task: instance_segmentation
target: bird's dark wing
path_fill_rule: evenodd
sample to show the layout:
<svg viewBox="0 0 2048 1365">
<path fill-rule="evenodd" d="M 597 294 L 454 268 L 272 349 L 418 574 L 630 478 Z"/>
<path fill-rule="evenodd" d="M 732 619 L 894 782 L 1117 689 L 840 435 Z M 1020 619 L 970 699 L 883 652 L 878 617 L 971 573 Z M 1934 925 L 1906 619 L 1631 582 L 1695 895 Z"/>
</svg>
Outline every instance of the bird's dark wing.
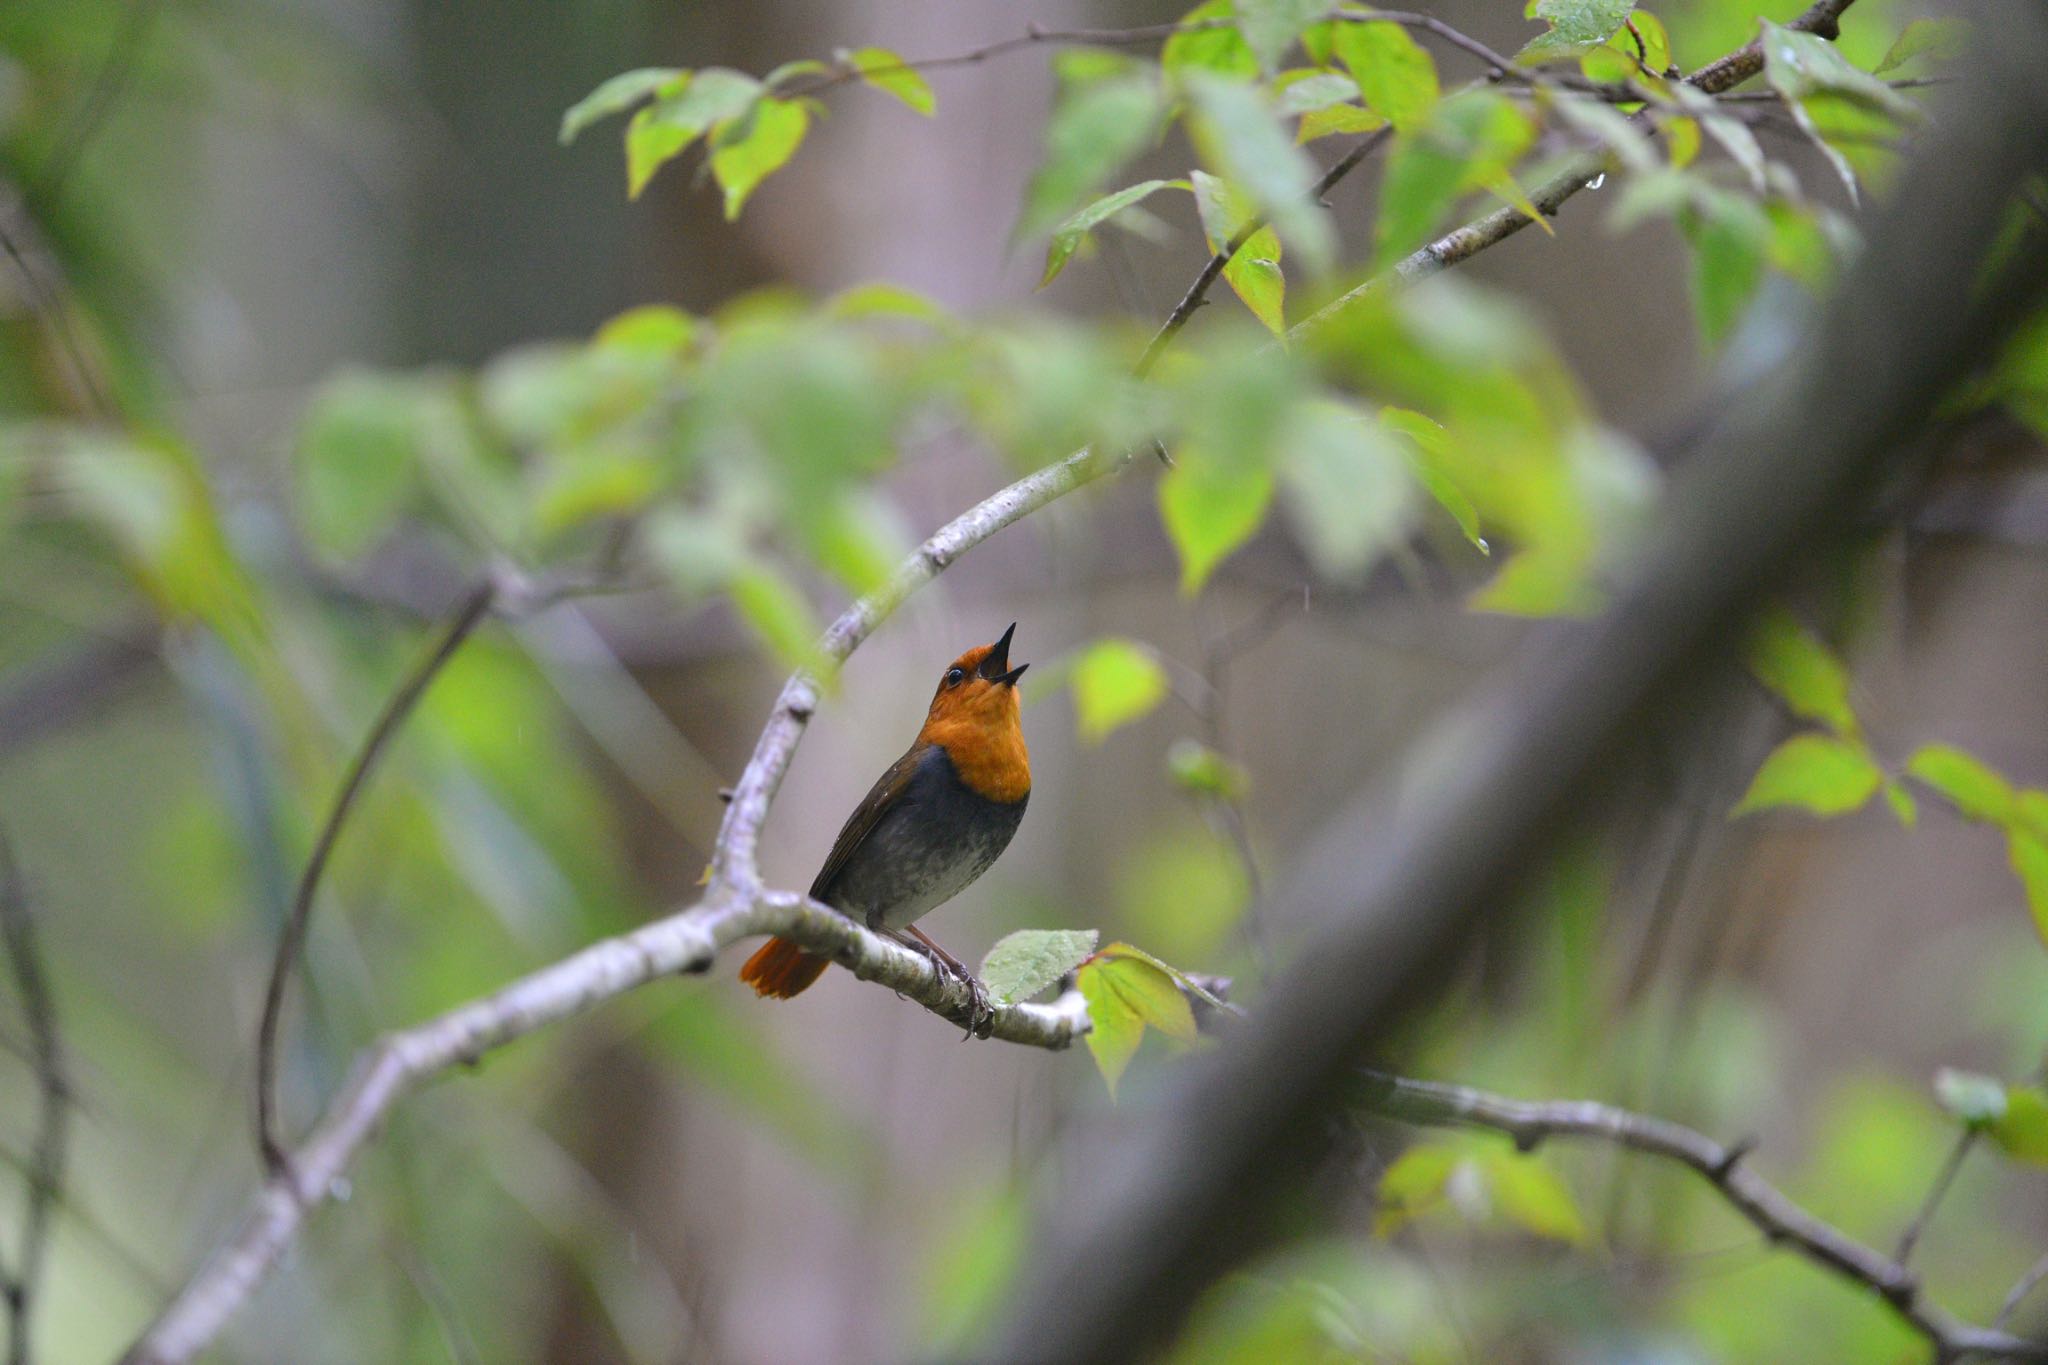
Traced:
<svg viewBox="0 0 2048 1365">
<path fill-rule="evenodd" d="M 829 904 L 831 887 L 853 855 L 887 812 L 914 799 L 910 794 L 912 783 L 931 745 L 920 740 L 886 770 L 845 823 L 809 892 L 811 898 Z"/>
</svg>

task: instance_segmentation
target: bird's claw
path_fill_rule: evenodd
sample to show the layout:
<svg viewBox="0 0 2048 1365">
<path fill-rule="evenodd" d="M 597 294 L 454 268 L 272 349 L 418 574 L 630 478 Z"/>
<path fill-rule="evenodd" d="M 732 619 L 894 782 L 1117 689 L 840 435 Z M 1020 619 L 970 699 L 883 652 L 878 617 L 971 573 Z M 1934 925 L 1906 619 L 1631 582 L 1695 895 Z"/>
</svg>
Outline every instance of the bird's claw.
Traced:
<svg viewBox="0 0 2048 1365">
<path fill-rule="evenodd" d="M 996 1011 L 983 983 L 971 972 L 934 954 L 932 958 L 935 969 L 942 977 L 949 976 L 958 981 L 968 993 L 968 1014 L 963 1041 L 969 1037 L 990 1038 L 992 1034 Z"/>
</svg>

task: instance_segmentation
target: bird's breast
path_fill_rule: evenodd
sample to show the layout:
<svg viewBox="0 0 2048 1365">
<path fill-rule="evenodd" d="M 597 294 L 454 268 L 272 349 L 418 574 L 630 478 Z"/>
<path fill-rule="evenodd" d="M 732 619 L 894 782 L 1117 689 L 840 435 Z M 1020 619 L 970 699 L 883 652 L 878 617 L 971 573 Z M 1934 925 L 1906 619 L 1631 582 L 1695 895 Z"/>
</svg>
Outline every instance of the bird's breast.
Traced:
<svg viewBox="0 0 2048 1365">
<path fill-rule="evenodd" d="M 1008 845 L 1020 823 L 1029 794 L 1010 802 L 994 801 L 967 786 L 942 745 L 929 747 L 902 795 L 849 858 L 822 899 L 876 929 L 900 929 L 963 890 L 987 870 Z"/>
</svg>

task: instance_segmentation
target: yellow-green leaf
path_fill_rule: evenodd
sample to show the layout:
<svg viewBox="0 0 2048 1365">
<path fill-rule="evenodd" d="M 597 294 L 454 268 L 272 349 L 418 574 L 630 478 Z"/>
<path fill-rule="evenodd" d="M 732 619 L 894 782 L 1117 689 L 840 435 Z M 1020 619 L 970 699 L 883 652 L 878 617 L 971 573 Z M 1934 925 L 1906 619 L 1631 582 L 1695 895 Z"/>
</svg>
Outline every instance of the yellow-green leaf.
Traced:
<svg viewBox="0 0 2048 1365">
<path fill-rule="evenodd" d="M 2048 1092 L 2037 1086 L 2008 1088 L 2004 1112 L 1989 1122 L 1987 1131 L 2005 1152 L 2016 1159 L 2039 1165 L 2048 1165 Z"/>
<path fill-rule="evenodd" d="M 1373 1228 L 1375 1236 L 1388 1237 L 1401 1226 L 1443 1199 L 1446 1187 L 1461 1160 L 1458 1154 L 1443 1145 L 1420 1144 L 1405 1151 L 1387 1167 L 1379 1182 Z"/>
<path fill-rule="evenodd" d="M 768 97 L 757 100 L 748 116 L 730 125 L 729 132 L 715 140 L 711 161 L 712 174 L 724 191 L 724 214 L 729 221 L 737 218 L 748 197 L 766 177 L 787 163 L 801 144 L 808 128 L 810 114 L 802 102 Z"/>
<path fill-rule="evenodd" d="M 1387 125 L 1385 118 L 1374 111 L 1352 104 L 1339 104 L 1305 113 L 1301 118 L 1296 138 L 1297 143 L 1304 143 L 1334 135 L 1373 132 Z"/>
<path fill-rule="evenodd" d="M 1824 815 L 1835 815 L 1858 809 L 1874 795 L 1883 781 L 1883 773 L 1862 743 L 1827 735 L 1808 733 L 1790 737 L 1768 755 L 1746 792 L 1730 813 L 1732 817 L 1763 809 L 1792 806 Z"/>
<path fill-rule="evenodd" d="M 1760 615 L 1748 643 L 1748 663 L 1755 676 L 1797 716 L 1824 724 L 1840 735 L 1853 735 L 1858 728 L 1849 699 L 1848 672 L 1825 645 L 1782 607 L 1773 606 Z"/>
<path fill-rule="evenodd" d="M 1148 954 L 1120 942 L 1103 950 L 1093 965 L 1142 1022 L 1179 1041 L 1190 1042 L 1198 1036 L 1192 1009 L 1173 972 Z"/>
<path fill-rule="evenodd" d="M 1098 641 L 1083 652 L 1072 669 L 1071 682 L 1079 732 L 1086 743 L 1098 743 L 1117 728 L 1148 715 L 1169 692 L 1169 682 L 1164 669 L 1149 650 L 1129 640 L 1111 638 Z"/>
<path fill-rule="evenodd" d="M 1145 1024 L 1105 972 L 1108 963 L 1099 959 L 1084 964 L 1077 974 L 1077 985 L 1087 1003 L 1091 1027 L 1086 1037 L 1089 1048 L 1113 1098 L 1119 1081 L 1142 1041 Z"/>
<path fill-rule="evenodd" d="M 1093 201 L 1062 222 L 1053 230 L 1048 247 L 1046 262 L 1038 287 L 1043 289 L 1059 275 L 1076 250 L 1094 228 L 1162 188 L 1190 189 L 1190 181 L 1173 179 L 1153 179 L 1130 186 Z"/>
<path fill-rule="evenodd" d="M 935 113 L 935 95 L 929 83 L 921 73 L 908 65 L 898 53 L 879 47 L 865 47 L 839 53 L 840 58 L 858 72 L 863 82 L 896 98 L 916 112 L 929 117 Z"/>
<path fill-rule="evenodd" d="M 1269 226 L 1250 234 L 1223 269 L 1226 283 L 1261 323 L 1277 337 L 1285 333 L 1285 278 L 1279 263 L 1282 248 L 1278 236 Z M 1198 170 L 1190 178 L 1205 236 L 1213 253 L 1221 252 L 1252 218 L 1254 209 L 1246 198 L 1223 179 Z"/>
<path fill-rule="evenodd" d="M 2044 942 L 2048 944 L 2048 841 L 2015 827 L 2008 835 L 2009 859 L 2023 886 L 2035 925 Z"/>
<path fill-rule="evenodd" d="M 712 68 L 679 76 L 662 88 L 659 99 L 637 111 L 627 127 L 626 142 L 629 197 L 637 198 L 656 171 L 717 124 L 739 117 L 761 95 L 762 84 L 751 76 L 726 68 Z"/>
<path fill-rule="evenodd" d="M 1577 1245 L 1586 1241 L 1587 1231 L 1571 1190 L 1557 1174 L 1534 1157 L 1502 1149 L 1488 1152 L 1485 1166 L 1495 1210 L 1511 1223 L 1538 1236 Z"/>
<path fill-rule="evenodd" d="M 1264 520 L 1274 492 L 1274 475 L 1264 466 L 1227 464 L 1207 455 L 1195 446 L 1182 446 L 1175 466 L 1158 481 L 1158 497 L 1162 521 L 1181 561 L 1181 591 L 1190 597 L 1199 592 L 1220 562 L 1254 535 Z"/>
<path fill-rule="evenodd" d="M 1432 57 L 1399 25 L 1385 21 L 1341 22 L 1334 32 L 1335 53 L 1351 73 L 1366 104 L 1404 132 L 1422 126 L 1439 99 L 1439 81 Z"/>
<path fill-rule="evenodd" d="M 1907 773 L 1953 804 L 1964 817 L 2004 826 L 2011 822 L 2015 808 L 2015 793 L 2006 779 L 1969 753 L 1952 745 L 1930 744 L 1916 751 L 1908 760 Z"/>
<path fill-rule="evenodd" d="M 565 111 L 559 130 L 559 141 L 565 146 L 593 123 L 621 112 L 687 73 L 675 68 L 644 68 L 615 75 L 602 83 L 586 97 Z"/>
</svg>

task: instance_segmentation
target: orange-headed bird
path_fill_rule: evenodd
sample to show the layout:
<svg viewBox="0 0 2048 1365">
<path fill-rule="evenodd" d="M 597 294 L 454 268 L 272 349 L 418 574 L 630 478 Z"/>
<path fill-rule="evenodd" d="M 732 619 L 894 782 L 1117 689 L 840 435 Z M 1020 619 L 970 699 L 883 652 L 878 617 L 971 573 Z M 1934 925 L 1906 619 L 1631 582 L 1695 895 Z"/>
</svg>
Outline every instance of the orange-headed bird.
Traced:
<svg viewBox="0 0 2048 1365">
<path fill-rule="evenodd" d="M 844 825 L 808 895 L 882 933 L 924 951 L 970 985 L 977 1020 L 989 1009 L 980 985 L 968 968 L 915 927 L 915 921 L 965 888 L 989 868 L 1010 842 L 1024 813 L 1032 785 L 1016 684 L 1029 665 L 1008 665 L 1014 622 L 994 644 L 967 650 L 943 673 L 923 726 L 909 749 L 883 774 Z M 831 960 L 777 936 L 751 956 L 739 976 L 763 996 L 791 998 L 813 984 Z"/>
</svg>

